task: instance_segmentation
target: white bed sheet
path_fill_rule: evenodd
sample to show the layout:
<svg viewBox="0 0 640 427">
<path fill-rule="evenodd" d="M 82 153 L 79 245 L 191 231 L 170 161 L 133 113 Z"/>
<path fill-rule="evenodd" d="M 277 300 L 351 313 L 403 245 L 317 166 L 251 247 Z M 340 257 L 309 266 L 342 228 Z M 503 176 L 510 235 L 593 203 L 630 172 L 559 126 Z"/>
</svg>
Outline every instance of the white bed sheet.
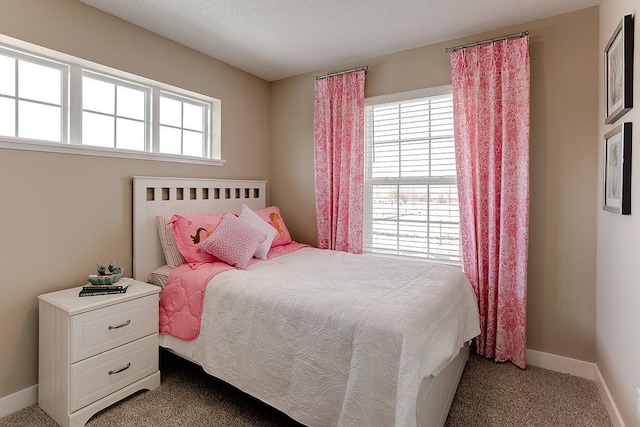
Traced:
<svg viewBox="0 0 640 427">
<path fill-rule="evenodd" d="M 438 374 L 457 353 L 463 343 L 479 334 L 477 305 L 470 284 L 460 269 L 446 265 L 304 248 L 293 253 L 251 266 L 246 271 L 231 270 L 218 274 L 209 284 L 205 293 L 201 332 L 196 340 L 179 348 L 180 340 L 163 337 L 161 344 L 193 359 L 209 373 L 279 409 L 307 426 L 416 426 L 416 401 L 422 377 Z"/>
</svg>

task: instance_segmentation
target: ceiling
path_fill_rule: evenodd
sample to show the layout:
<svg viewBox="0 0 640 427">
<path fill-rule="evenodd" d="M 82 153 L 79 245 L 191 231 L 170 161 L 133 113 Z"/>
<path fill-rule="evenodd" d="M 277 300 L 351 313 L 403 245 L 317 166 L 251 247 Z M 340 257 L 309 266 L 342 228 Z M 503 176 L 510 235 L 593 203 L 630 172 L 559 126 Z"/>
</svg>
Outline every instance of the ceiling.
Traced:
<svg viewBox="0 0 640 427">
<path fill-rule="evenodd" d="M 310 0 L 79 0 L 85 3 L 267 80 L 272 81 L 321 69 L 328 69 L 377 56 L 502 28 L 598 5 L 601 0 Z"/>
</svg>

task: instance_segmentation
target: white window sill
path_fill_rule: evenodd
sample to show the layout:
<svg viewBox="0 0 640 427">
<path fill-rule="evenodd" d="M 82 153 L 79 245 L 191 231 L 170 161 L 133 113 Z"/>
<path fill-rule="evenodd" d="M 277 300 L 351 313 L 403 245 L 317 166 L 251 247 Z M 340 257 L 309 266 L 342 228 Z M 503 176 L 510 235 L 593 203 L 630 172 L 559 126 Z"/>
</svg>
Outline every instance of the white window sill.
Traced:
<svg viewBox="0 0 640 427">
<path fill-rule="evenodd" d="M 29 140 L 22 140 L 18 141 L 8 138 L 4 138 L 0 137 L 0 148 L 69 154 L 119 158 L 143 160 L 173 162 L 217 166 L 224 166 L 225 160 L 185 156 L 180 156 L 168 154 L 143 152 L 132 150 L 116 149 L 84 145 L 75 145 L 60 143 Z"/>
</svg>

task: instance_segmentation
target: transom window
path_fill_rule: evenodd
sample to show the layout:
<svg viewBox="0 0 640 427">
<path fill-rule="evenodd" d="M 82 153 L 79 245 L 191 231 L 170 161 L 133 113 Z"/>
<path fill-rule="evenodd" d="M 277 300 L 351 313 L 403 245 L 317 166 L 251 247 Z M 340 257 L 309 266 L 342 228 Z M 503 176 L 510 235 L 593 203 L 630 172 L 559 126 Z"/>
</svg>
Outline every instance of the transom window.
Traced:
<svg viewBox="0 0 640 427">
<path fill-rule="evenodd" d="M 60 142 L 66 138 L 64 124 L 66 117 L 64 106 L 66 103 L 65 92 L 68 67 L 54 62 L 0 50 L 0 135 L 8 137 Z"/>
<path fill-rule="evenodd" d="M 206 137 L 207 124 L 206 105 L 193 100 L 189 100 L 166 94 L 161 94 L 160 99 L 160 152 L 174 154 L 179 154 L 193 156 L 202 156 L 206 148 Z"/>
<path fill-rule="evenodd" d="M 156 153 L 163 159 L 180 158 L 218 160 L 220 155 L 220 101 L 206 96 L 126 73 L 16 40 L 16 46 L 0 46 L 0 143 L 3 147 L 35 149 L 47 151 L 62 151 L 58 147 L 83 147 L 82 153 L 105 155 L 120 153 Z M 32 52 L 23 47 L 32 47 Z"/>
<path fill-rule="evenodd" d="M 459 213 L 456 178 L 453 130 L 453 109 L 450 88 L 436 88 L 428 92 L 398 94 L 391 97 L 369 98 L 365 109 L 366 137 L 365 210 L 365 237 L 364 248 L 366 252 L 427 258 L 457 264 L 461 263 Z"/>
<path fill-rule="evenodd" d="M 147 130 L 150 89 L 142 86 L 136 86 L 111 78 L 84 71 L 82 79 L 82 138 L 83 144 L 114 148 L 145 151 L 148 146 L 149 133 Z"/>
</svg>

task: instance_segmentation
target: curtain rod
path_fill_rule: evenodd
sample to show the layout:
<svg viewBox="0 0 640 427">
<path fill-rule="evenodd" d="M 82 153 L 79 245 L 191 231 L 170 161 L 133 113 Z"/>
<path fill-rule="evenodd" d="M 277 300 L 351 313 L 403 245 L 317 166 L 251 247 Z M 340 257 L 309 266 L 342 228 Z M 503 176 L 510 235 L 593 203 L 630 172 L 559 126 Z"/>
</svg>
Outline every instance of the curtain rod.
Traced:
<svg viewBox="0 0 640 427">
<path fill-rule="evenodd" d="M 512 39 L 524 37 L 528 35 L 530 31 L 524 31 L 517 33 L 513 34 L 489 39 L 472 43 L 457 46 L 453 47 L 449 47 L 445 49 L 448 53 L 456 51 L 462 49 L 486 44 L 490 44 L 499 41 L 507 40 Z"/>
<path fill-rule="evenodd" d="M 330 73 L 325 75 L 317 76 L 316 75 L 315 80 L 318 80 L 349 73 L 359 71 L 363 71 L 367 74 L 368 66 L 363 66 L 356 68 L 352 69 L 338 72 Z"/>
</svg>

